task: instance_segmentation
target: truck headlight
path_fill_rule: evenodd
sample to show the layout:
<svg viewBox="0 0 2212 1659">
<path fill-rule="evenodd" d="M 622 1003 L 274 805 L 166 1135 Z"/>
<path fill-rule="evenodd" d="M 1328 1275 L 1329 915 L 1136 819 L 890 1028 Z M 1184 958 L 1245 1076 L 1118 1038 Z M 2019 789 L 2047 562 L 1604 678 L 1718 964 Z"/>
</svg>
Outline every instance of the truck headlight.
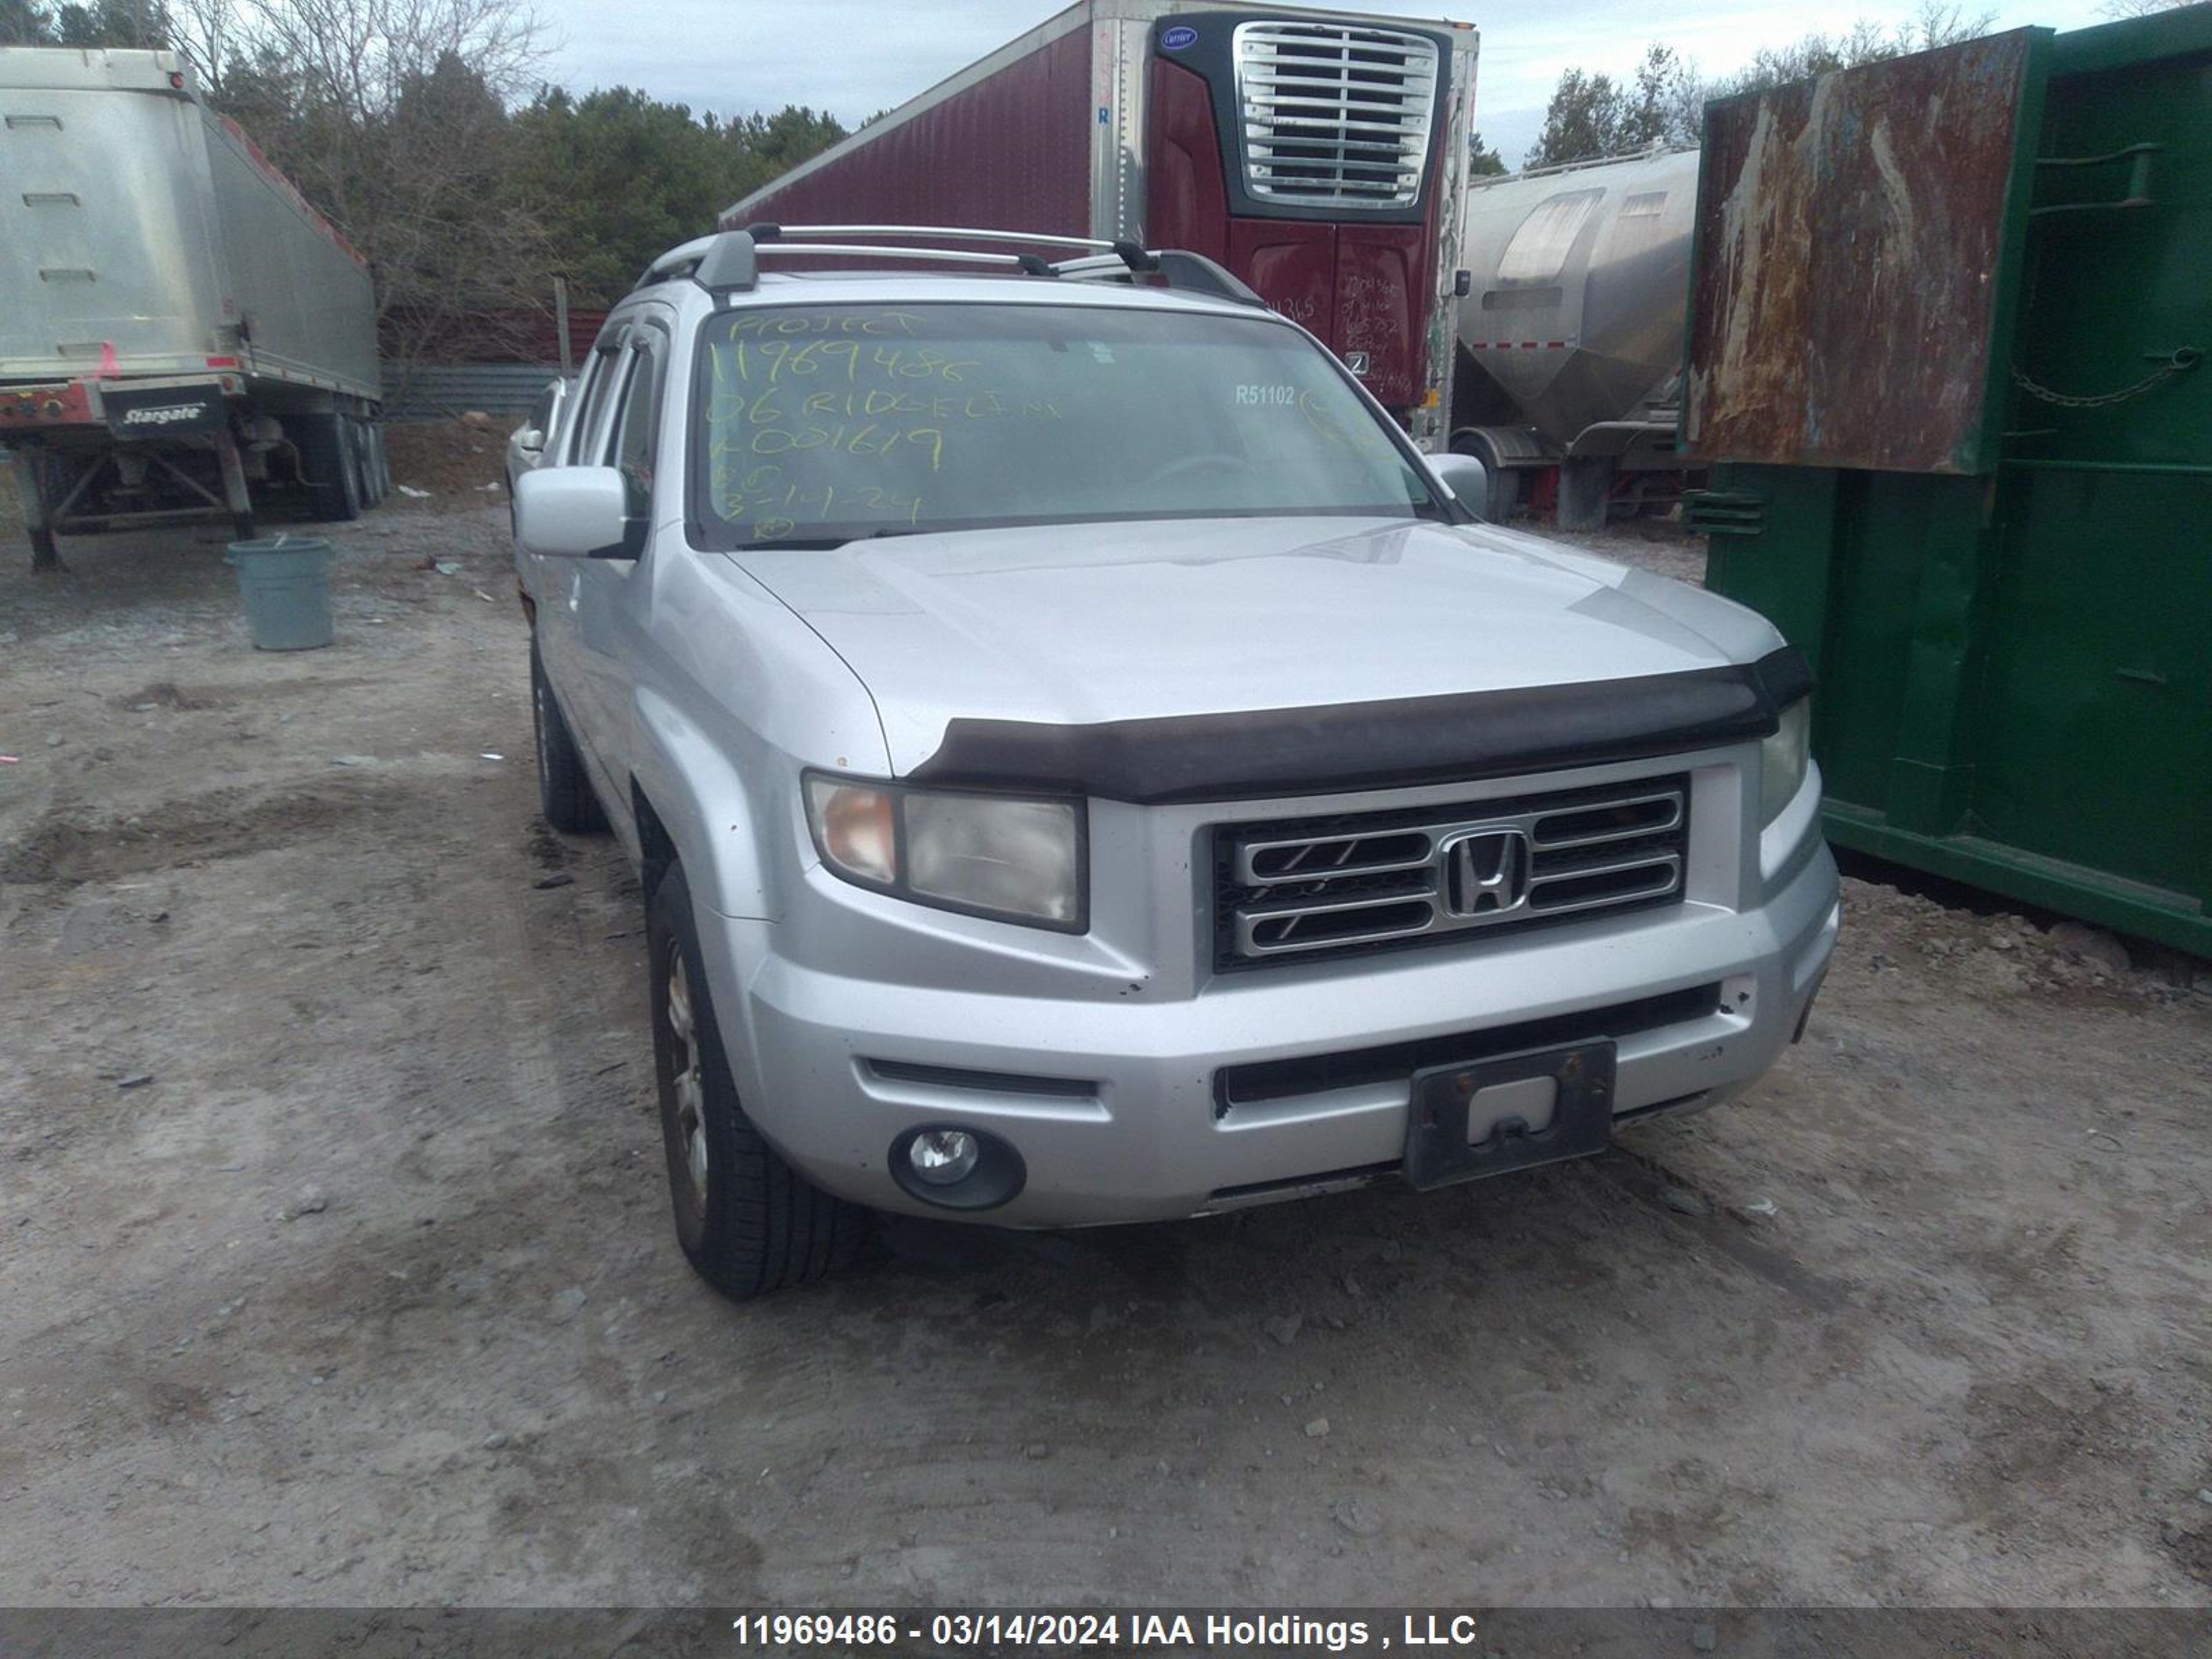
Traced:
<svg viewBox="0 0 2212 1659">
<path fill-rule="evenodd" d="M 1789 805 L 1804 782 L 1809 763 L 1809 697 L 1802 697 L 1782 711 L 1777 732 L 1761 740 L 1759 823 L 1762 828 L 1772 823 Z"/>
<path fill-rule="evenodd" d="M 816 846 L 828 868 L 848 881 L 934 907 L 1075 933 L 1087 928 L 1085 817 L 1081 802 L 1063 798 L 1033 799 L 978 792 L 921 790 L 889 783 L 809 774 L 804 781 L 807 817 Z"/>
</svg>

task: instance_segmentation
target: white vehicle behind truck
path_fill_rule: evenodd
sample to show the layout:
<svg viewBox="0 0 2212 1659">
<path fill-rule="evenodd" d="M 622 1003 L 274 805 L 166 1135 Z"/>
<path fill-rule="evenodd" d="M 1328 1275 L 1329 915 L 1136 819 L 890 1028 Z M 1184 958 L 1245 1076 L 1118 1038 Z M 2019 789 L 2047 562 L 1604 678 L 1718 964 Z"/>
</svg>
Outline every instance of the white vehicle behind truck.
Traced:
<svg viewBox="0 0 2212 1659">
<path fill-rule="evenodd" d="M 182 61 L 166 51 L 0 48 L 0 445 L 11 452 L 35 568 L 58 563 L 55 536 L 202 514 L 228 515 L 240 537 L 252 534 L 256 490 L 264 484 L 302 484 L 317 519 L 349 520 L 386 493 L 373 295 L 367 263 L 233 122 L 204 106 Z"/>
</svg>

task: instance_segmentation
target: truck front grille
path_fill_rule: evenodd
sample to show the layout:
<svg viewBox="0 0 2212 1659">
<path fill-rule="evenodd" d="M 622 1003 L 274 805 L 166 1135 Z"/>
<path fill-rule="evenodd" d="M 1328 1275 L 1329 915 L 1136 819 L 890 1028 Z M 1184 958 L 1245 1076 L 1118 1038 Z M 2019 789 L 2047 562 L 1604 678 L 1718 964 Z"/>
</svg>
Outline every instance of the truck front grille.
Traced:
<svg viewBox="0 0 2212 1659">
<path fill-rule="evenodd" d="M 1303 207 L 1380 210 L 1410 207 L 1419 198 L 1428 154 L 1438 74 L 1438 48 L 1423 36 L 1357 25 L 1260 21 L 1239 24 L 1233 35 L 1246 189 L 1255 198 Z"/>
<path fill-rule="evenodd" d="M 1688 829 L 1688 778 L 1678 775 L 1509 799 L 1271 823 L 1221 825 L 1213 831 L 1215 967 L 1231 969 L 1400 948 L 1677 902 L 1683 894 Z"/>
</svg>

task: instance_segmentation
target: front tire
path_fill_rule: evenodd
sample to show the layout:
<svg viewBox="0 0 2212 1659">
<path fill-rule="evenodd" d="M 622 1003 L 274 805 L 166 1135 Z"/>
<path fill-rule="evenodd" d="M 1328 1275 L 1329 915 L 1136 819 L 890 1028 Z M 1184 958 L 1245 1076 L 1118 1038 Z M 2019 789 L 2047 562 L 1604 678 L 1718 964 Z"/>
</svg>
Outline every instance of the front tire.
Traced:
<svg viewBox="0 0 2212 1659">
<path fill-rule="evenodd" d="M 647 905 L 647 941 L 656 1076 L 674 1219 L 678 1243 L 694 1270 L 721 1293 L 739 1301 L 814 1280 L 854 1262 L 866 1244 L 869 1212 L 815 1189 L 762 1138 L 742 1109 L 712 1005 L 687 882 L 680 865 L 672 865 Z"/>
<path fill-rule="evenodd" d="M 554 830 L 572 834 L 603 834 L 610 826 L 586 772 L 586 763 L 547 678 L 533 632 L 531 647 L 531 678 L 535 749 L 542 815 Z"/>
</svg>

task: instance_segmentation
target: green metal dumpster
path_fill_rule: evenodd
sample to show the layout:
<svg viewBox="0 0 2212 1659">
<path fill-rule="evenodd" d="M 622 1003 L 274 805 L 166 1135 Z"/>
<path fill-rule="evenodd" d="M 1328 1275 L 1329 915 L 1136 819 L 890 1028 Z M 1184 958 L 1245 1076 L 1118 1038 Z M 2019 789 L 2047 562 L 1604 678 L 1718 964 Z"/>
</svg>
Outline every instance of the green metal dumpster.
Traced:
<svg viewBox="0 0 2212 1659">
<path fill-rule="evenodd" d="M 1816 665 L 1814 733 L 1834 842 L 2212 956 L 2212 8 L 2200 7 L 2061 35 L 2032 28 L 1709 106 L 1692 276 L 1682 441 L 1712 469 L 1691 518 L 1711 534 L 1710 585 L 1765 612 Z"/>
</svg>

